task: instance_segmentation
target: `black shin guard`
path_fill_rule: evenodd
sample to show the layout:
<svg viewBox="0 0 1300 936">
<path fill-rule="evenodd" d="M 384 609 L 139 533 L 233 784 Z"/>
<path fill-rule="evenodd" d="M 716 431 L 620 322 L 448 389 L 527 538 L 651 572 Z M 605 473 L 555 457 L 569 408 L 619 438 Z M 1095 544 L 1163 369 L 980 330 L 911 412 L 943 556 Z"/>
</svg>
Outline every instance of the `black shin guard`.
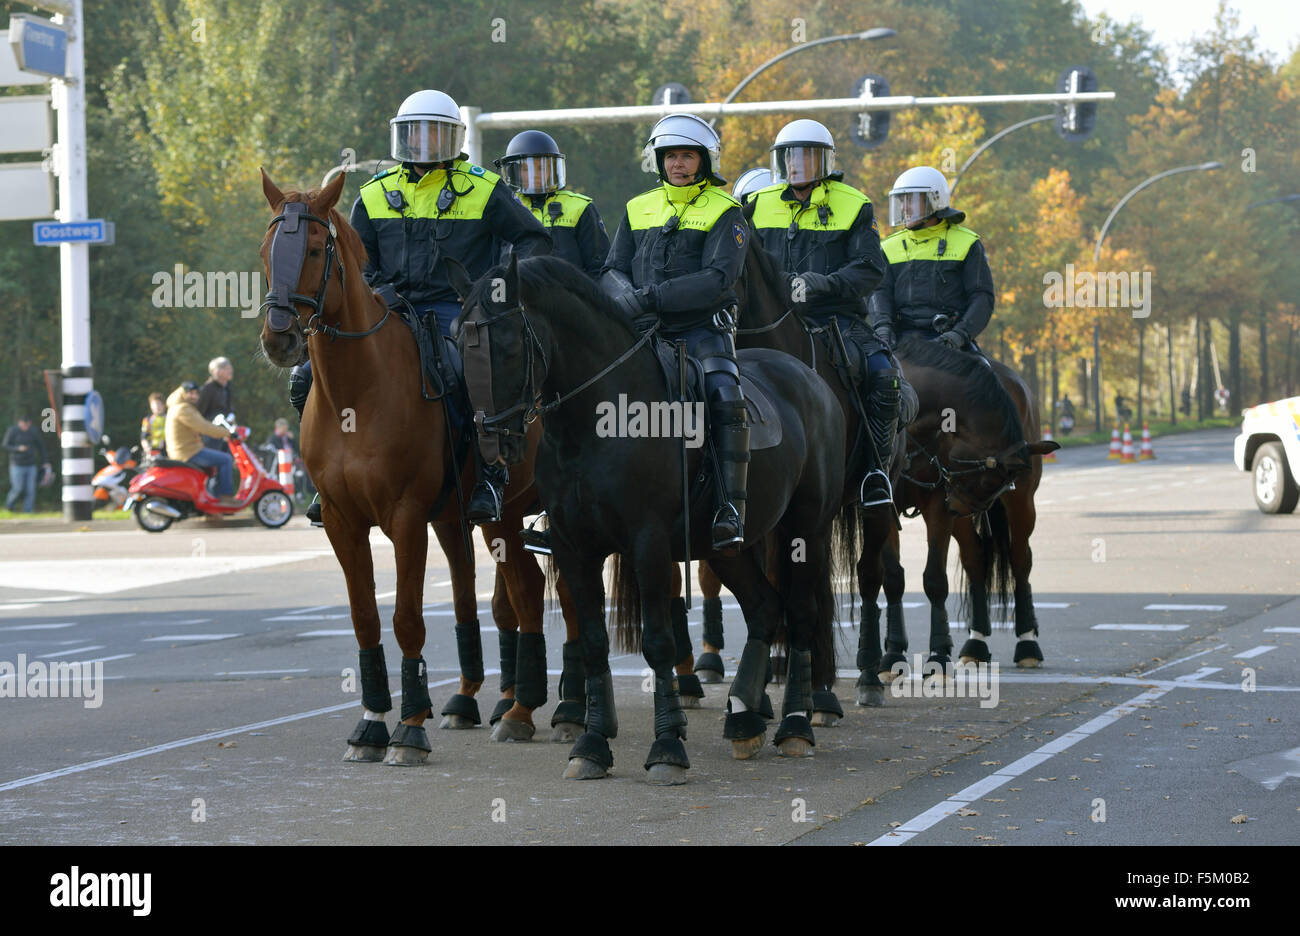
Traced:
<svg viewBox="0 0 1300 936">
<path fill-rule="evenodd" d="M 680 597 L 670 598 L 670 617 L 673 637 L 675 645 L 675 664 L 680 664 L 693 654 L 693 650 L 688 629 L 688 616 L 684 598 Z"/>
<path fill-rule="evenodd" d="M 537 709 L 547 702 L 545 634 L 519 633 L 518 638 L 518 657 L 515 696 L 518 703 L 527 709 Z"/>
<path fill-rule="evenodd" d="M 750 638 L 745 644 L 735 678 L 728 695 L 738 698 L 749 711 L 758 711 L 762 701 L 769 650 L 768 645 L 762 641 Z"/>
<path fill-rule="evenodd" d="M 485 677 L 484 670 L 480 622 L 476 619 L 468 622 L 456 622 L 455 632 L 461 676 L 467 681 L 473 683 L 482 683 Z"/>
<path fill-rule="evenodd" d="M 590 676 L 586 679 L 587 709 L 586 728 L 588 732 L 594 732 L 609 740 L 616 737 L 618 727 L 611 673 L 607 671 L 599 676 Z"/>
<path fill-rule="evenodd" d="M 392 701 L 383 647 L 381 646 L 359 651 L 359 669 L 361 680 L 363 705 L 367 710 L 377 713 L 386 713 L 392 709 Z"/>
<path fill-rule="evenodd" d="M 686 735 L 687 718 L 681 706 L 677 685 L 674 679 L 656 676 L 654 689 L 655 731 L 656 738 L 673 737 L 685 739 Z"/>
<path fill-rule="evenodd" d="M 807 650 L 798 650 L 790 648 L 788 652 L 787 684 L 782 713 L 784 718 L 794 712 L 803 712 L 806 716 L 812 709 L 812 685 L 811 652 Z"/>
<path fill-rule="evenodd" d="M 562 673 L 560 679 L 559 694 L 562 701 L 585 704 L 585 683 L 586 679 L 585 666 L 580 639 L 564 643 L 562 650 Z"/>
<path fill-rule="evenodd" d="M 518 631 L 499 630 L 498 634 L 500 654 L 500 666 L 501 670 L 500 683 L 501 692 L 506 692 L 514 688 L 516 681 L 518 641 Z"/>
<path fill-rule="evenodd" d="M 722 602 L 721 597 L 703 599 L 703 641 L 717 650 L 722 650 L 725 646 L 723 625 Z"/>
<path fill-rule="evenodd" d="M 402 692 L 401 719 L 417 716 L 426 711 L 431 711 L 432 705 L 428 689 L 426 664 L 422 656 L 415 659 L 403 658 L 401 666 Z"/>
</svg>

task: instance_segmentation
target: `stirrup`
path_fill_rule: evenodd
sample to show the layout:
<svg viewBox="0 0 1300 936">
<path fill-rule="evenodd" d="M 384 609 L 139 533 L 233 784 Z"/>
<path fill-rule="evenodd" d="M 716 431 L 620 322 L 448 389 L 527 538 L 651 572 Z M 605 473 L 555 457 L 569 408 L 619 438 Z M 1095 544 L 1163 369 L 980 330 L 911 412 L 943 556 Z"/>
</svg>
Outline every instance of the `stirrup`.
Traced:
<svg viewBox="0 0 1300 936">
<path fill-rule="evenodd" d="M 726 540 L 720 540 L 714 539 L 713 546 L 714 551 L 720 551 L 743 544 L 743 523 L 738 510 L 730 501 L 726 501 L 716 510 L 713 518 L 711 530 L 716 530 L 719 524 L 727 520 L 734 520 L 738 534 Z"/>
<path fill-rule="evenodd" d="M 539 529 L 537 525 L 547 516 L 546 511 L 542 511 L 526 528 L 521 530 L 519 534 L 526 551 L 548 556 L 552 555 L 549 525 L 549 518 L 545 528 Z"/>
<path fill-rule="evenodd" d="M 893 503 L 892 487 L 887 474 L 882 469 L 874 469 L 867 472 L 860 485 L 858 509 L 864 509 Z M 884 491 L 884 496 L 877 496 L 871 501 L 866 501 L 866 484 L 875 474 L 880 476 Z"/>
<path fill-rule="evenodd" d="M 496 523 L 502 520 L 502 496 L 493 484 L 485 479 L 481 479 L 471 495 L 471 505 L 478 495 L 480 487 L 485 488 L 491 495 L 493 503 L 492 512 L 490 516 L 476 518 L 467 512 L 467 519 L 473 524 Z"/>
</svg>

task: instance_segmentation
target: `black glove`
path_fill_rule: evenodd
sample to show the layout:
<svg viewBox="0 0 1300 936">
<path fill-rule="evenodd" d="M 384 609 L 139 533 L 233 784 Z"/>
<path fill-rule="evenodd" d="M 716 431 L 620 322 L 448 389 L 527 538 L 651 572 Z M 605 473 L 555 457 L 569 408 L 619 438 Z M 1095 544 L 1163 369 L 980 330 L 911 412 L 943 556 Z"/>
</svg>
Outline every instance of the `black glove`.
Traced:
<svg viewBox="0 0 1300 936">
<path fill-rule="evenodd" d="M 965 335 L 956 330 L 949 330 L 939 336 L 938 340 L 955 350 L 959 350 L 965 345 L 967 340 Z"/>
<path fill-rule="evenodd" d="M 833 295 L 834 290 L 829 276 L 818 272 L 810 271 L 798 274 L 795 279 L 803 280 L 805 296 L 810 299 L 816 297 Z"/>
<path fill-rule="evenodd" d="M 658 311 L 658 291 L 656 286 L 648 286 L 632 291 L 626 292 L 615 298 L 614 302 L 633 323 L 642 333 L 659 321 Z"/>
<path fill-rule="evenodd" d="M 885 347 L 887 351 L 891 351 L 895 348 L 897 340 L 896 334 L 893 328 L 887 325 L 881 325 L 876 328 L 874 333 L 876 337 Z"/>
</svg>

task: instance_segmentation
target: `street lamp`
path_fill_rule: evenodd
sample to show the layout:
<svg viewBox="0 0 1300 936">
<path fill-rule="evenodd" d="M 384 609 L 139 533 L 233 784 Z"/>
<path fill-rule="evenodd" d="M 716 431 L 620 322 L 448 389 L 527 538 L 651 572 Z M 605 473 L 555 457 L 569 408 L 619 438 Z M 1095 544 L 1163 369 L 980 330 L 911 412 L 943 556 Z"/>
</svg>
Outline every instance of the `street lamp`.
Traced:
<svg viewBox="0 0 1300 936">
<path fill-rule="evenodd" d="M 892 37 L 897 35 L 896 31 L 889 28 L 877 27 L 860 32 L 820 38 L 798 44 L 771 58 L 747 75 L 724 99 L 723 104 L 731 103 L 742 90 L 762 72 L 778 62 L 801 51 L 834 42 L 858 40 L 869 41 Z M 717 117 L 710 121 L 711 126 L 716 122 Z"/>
<path fill-rule="evenodd" d="M 1109 228 L 1115 217 L 1125 204 L 1138 193 L 1161 179 L 1177 174 L 1192 171 L 1208 171 L 1223 168 L 1222 162 L 1213 161 L 1200 164 L 1180 167 L 1159 173 L 1145 180 L 1131 190 L 1116 204 L 1103 224 L 1094 249 L 1094 264 L 1099 262 L 1101 248 Z M 1094 371 L 1093 382 L 1095 417 L 1095 431 L 1100 433 L 1102 403 L 1100 395 L 1100 327 L 1099 320 L 1094 321 Z M 1139 370 L 1138 415 L 1140 420 L 1142 403 L 1141 394 L 1142 373 L 1143 331 L 1139 325 Z"/>
<path fill-rule="evenodd" d="M 955 192 L 966 171 L 977 158 L 994 143 L 1014 131 L 1039 122 L 1055 119 L 1056 113 L 1030 118 L 1012 125 L 1004 129 L 988 139 L 978 148 L 972 154 L 959 169 L 950 187 L 950 198 Z"/>
</svg>

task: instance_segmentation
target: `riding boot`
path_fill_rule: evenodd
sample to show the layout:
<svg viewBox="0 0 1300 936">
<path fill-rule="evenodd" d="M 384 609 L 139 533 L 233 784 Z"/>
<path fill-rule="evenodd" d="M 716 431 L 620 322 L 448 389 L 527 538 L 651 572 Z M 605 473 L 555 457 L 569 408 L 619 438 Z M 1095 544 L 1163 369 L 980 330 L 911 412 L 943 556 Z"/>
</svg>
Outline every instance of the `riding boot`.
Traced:
<svg viewBox="0 0 1300 936">
<path fill-rule="evenodd" d="M 901 393 L 900 381 L 901 372 L 894 368 L 885 368 L 871 373 L 869 377 L 870 385 L 866 409 L 870 440 L 869 451 L 871 467 L 860 485 L 859 508 L 866 508 L 892 503 L 893 495 L 888 473 L 896 437 Z"/>
<path fill-rule="evenodd" d="M 471 495 L 467 512 L 467 521 L 476 524 L 499 522 L 501 518 L 505 487 L 508 482 L 508 469 L 503 465 L 489 465 L 483 464 L 480 457 L 479 478 Z"/>
<path fill-rule="evenodd" d="M 744 542 L 743 526 L 745 514 L 750 435 L 745 404 L 741 401 L 719 401 L 711 407 L 713 437 L 719 459 L 724 497 L 715 514 L 712 529 L 713 549 L 720 550 L 735 548 Z"/>
</svg>

